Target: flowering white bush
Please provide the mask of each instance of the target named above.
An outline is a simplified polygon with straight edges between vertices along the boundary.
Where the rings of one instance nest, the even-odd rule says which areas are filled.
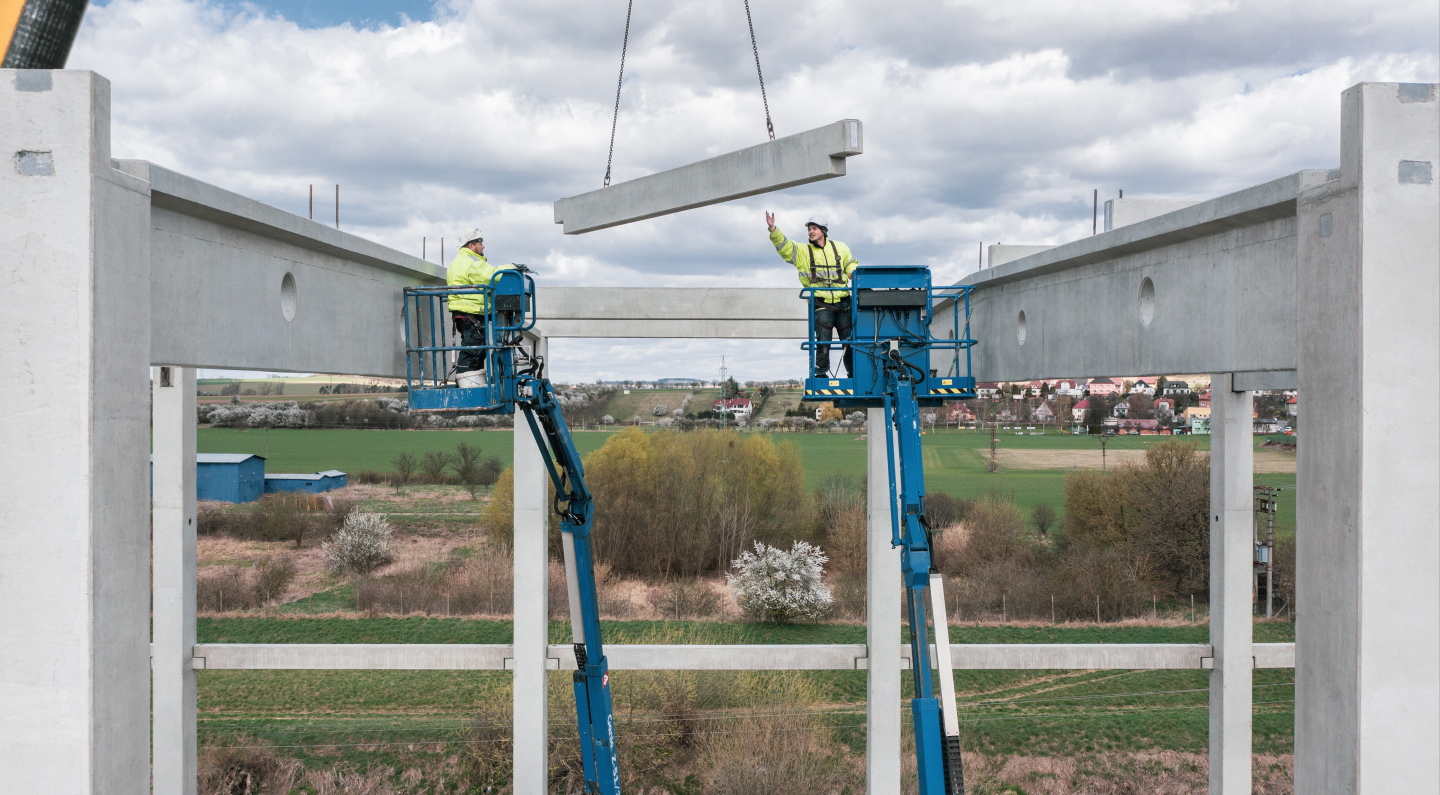
[[[613,424],[615,420],[612,415],[606,414],[601,419],[601,423],[606,425]]]
[[[392,529],[382,514],[373,513],[351,513],[346,519],[341,529],[329,540],[322,544],[322,554],[330,571],[338,576],[350,569],[364,575],[391,560],[388,549]]]
[[[829,560],[820,548],[799,540],[788,551],[756,541],[753,552],[747,551],[731,563],[736,572],[726,574],[727,581],[738,606],[751,618],[772,623],[786,623],[797,620],[811,620],[820,618],[828,611],[833,601],[829,588],[822,582],[823,564]]]
[[[661,404],[655,406],[652,410],[652,414],[657,417],[661,417],[665,416],[669,413],[667,405]]]

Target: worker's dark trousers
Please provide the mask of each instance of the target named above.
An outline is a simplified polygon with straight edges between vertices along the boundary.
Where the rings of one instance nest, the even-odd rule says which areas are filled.
[[[483,316],[460,313],[452,313],[455,327],[460,333],[462,346],[482,346],[486,344],[485,324]],[[483,351],[460,351],[457,358],[456,374],[484,369],[485,359]]]
[[[847,297],[838,302],[828,303],[815,299],[814,323],[816,343],[832,340],[832,331],[838,331],[839,340],[850,340],[852,335],[851,299]],[[815,354],[815,377],[826,377],[830,370],[830,352],[828,347],[817,347]],[[853,355],[850,346],[845,345],[842,359],[847,377],[853,377]]]

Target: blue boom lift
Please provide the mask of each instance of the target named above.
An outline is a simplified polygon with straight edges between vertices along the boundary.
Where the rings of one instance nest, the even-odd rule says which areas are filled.
[[[571,629],[578,669],[573,678],[584,771],[588,792],[604,795],[621,795],[608,666],[601,639],[590,535],[594,500],[586,485],[581,461],[549,381],[544,375],[544,360],[532,349],[526,350],[524,332],[534,327],[535,291],[532,277],[517,270],[497,271],[490,284],[464,287],[421,287],[405,289],[404,313],[410,410],[429,413],[464,411],[492,414],[513,414],[520,409],[540,448],[556,490],[555,509],[561,518],[567,557],[567,574],[578,586],[581,621]],[[456,294],[480,294],[488,300],[484,317],[487,345],[474,347],[446,345],[444,300]],[[452,387],[448,381],[450,356],[463,350],[483,354],[487,380],[465,380],[467,387]]]
[[[971,288],[966,286],[932,287],[929,269],[923,267],[861,266],[854,273],[851,307],[854,372],[847,378],[807,378],[802,400],[833,402],[837,408],[883,408],[892,520],[892,546],[900,547],[910,635],[914,695],[911,704],[921,795],[963,795],[963,772],[942,576],[933,569],[931,530],[925,520],[920,408],[942,406],[944,401],[976,397],[975,382],[970,372],[969,299]],[[932,336],[931,327],[937,308],[950,310],[953,321],[946,340]],[[803,346],[809,353],[812,374],[816,348],[833,343],[814,339],[814,300],[810,300],[810,338]],[[944,375],[931,368],[931,352],[942,352],[941,361],[954,354]],[[931,667],[926,603],[933,627],[937,664]],[[821,292],[838,292],[845,288],[818,288],[801,291],[807,299]]]

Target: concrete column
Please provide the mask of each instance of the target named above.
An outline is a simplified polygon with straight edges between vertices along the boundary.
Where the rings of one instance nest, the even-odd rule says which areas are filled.
[[[1211,379],[1211,425],[1210,641],[1214,651],[1210,681],[1209,736],[1209,785],[1211,795],[1238,795],[1251,792],[1253,639],[1251,590],[1253,550],[1253,473],[1252,392],[1232,390],[1232,374],[1214,374]]]
[[[141,795],[149,786],[148,399],[150,291],[148,183],[113,169],[109,154],[109,83],[91,72],[0,70],[0,298],[0,484],[0,606],[0,788],[10,793]]]
[[[900,792],[901,764],[901,638],[902,584],[899,550],[892,547],[888,454],[885,429],[888,420],[883,409],[867,409],[867,493],[868,515],[867,570],[867,643],[868,647],[867,704],[866,789],[868,795],[890,795]]]
[[[1330,795],[1440,792],[1440,589],[1440,433],[1432,417],[1397,408],[1396,397],[1440,395],[1440,247],[1435,224],[1440,214],[1440,101],[1435,84],[1358,84],[1342,94],[1340,178],[1300,194],[1297,211],[1298,381],[1305,409],[1298,418],[1296,792]]]
[[[152,367],[152,583],[153,791],[155,795],[194,795],[197,788],[196,675],[191,663],[196,637],[196,373],[193,368]]]
[[[516,795],[545,795],[548,783],[548,704],[547,700],[548,614],[548,475],[541,452],[523,414],[515,414],[514,449],[514,567],[513,789]],[[543,338],[537,346],[539,354],[546,355]]]

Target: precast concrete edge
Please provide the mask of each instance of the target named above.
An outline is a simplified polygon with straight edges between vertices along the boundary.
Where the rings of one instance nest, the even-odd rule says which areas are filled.
[[[387,271],[413,279],[422,284],[439,284],[445,282],[445,267],[394,250],[371,241],[279,209],[143,160],[116,160],[117,170],[148,181],[153,205],[198,218],[253,233],[263,237]]]

